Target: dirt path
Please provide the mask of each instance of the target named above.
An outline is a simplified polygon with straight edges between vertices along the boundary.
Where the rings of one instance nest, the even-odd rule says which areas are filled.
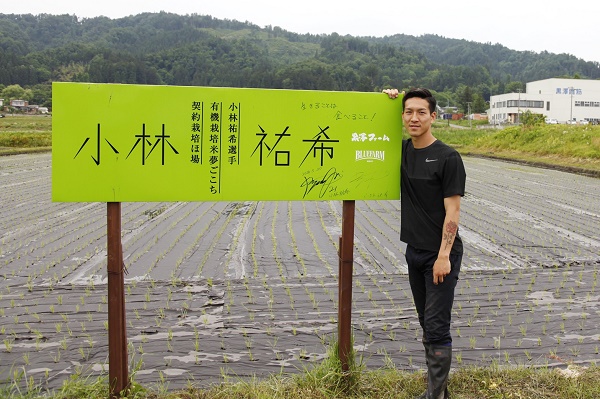
[[[123,203],[123,242],[127,276],[127,314],[130,362],[138,381],[148,385],[163,384],[175,389],[191,381],[200,384],[219,381],[226,375],[231,377],[296,371],[324,357],[327,343],[337,334],[337,245],[341,222],[341,202],[244,202],[236,203]],[[599,309],[600,295],[596,292],[600,259],[600,179],[478,158],[466,158],[467,192],[462,205],[461,230],[466,249],[454,312],[454,365],[560,365],[600,360]],[[30,377],[43,387],[56,388],[72,373],[96,375],[107,372],[106,205],[101,203],[51,203],[51,154],[0,157],[0,384],[25,383]],[[369,368],[390,366],[410,370],[424,367],[419,327],[412,305],[399,229],[400,201],[357,201],[356,211],[353,321],[356,349]]]

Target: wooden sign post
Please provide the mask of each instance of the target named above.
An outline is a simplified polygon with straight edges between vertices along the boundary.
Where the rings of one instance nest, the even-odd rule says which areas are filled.
[[[352,352],[351,325],[352,297],[353,256],[355,201],[351,200],[343,200],[342,223],[342,235],[340,239],[339,254],[339,288],[338,325],[338,353],[342,366],[342,371],[349,371],[349,356]]]
[[[107,267],[108,277],[108,328],[109,350],[109,389],[111,398],[118,398],[127,390],[129,382],[128,373],[128,356],[126,330],[125,294],[124,283],[124,268],[121,238],[121,202],[108,202],[107,207],[107,253],[108,263]]]

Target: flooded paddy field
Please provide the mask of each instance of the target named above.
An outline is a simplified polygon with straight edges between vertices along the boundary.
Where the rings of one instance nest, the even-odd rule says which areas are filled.
[[[126,299],[130,373],[143,385],[162,384],[170,389],[222,381],[224,377],[268,376],[273,373],[295,373],[324,358],[329,342],[337,337],[338,240],[341,233],[342,201],[306,202],[236,202],[122,203],[122,237],[126,277]],[[465,251],[453,314],[454,367],[469,365],[529,366],[587,364],[600,360],[600,296],[597,285],[600,266],[600,179],[499,161],[466,157],[467,191],[462,203],[460,229]],[[38,385],[53,390],[72,374],[97,376],[108,374],[106,203],[52,203],[51,198],[51,154],[0,156],[0,384]],[[405,245],[400,242],[400,201],[356,201],[352,324],[357,354],[369,369],[392,367],[415,371],[425,367],[419,327],[410,292],[404,256]]]

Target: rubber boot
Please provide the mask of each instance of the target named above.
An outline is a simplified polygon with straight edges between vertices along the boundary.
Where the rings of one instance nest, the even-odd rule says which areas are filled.
[[[426,341],[424,337],[423,338],[422,343],[424,347],[425,351],[425,358],[427,369],[429,369],[429,356],[430,344],[427,342]],[[427,393],[428,391],[427,390],[419,396],[414,399],[427,399]]]
[[[449,395],[447,389],[449,373],[452,359],[452,346],[441,346],[431,345],[427,355],[428,373],[428,379],[427,390],[425,398],[428,399],[449,399]]]

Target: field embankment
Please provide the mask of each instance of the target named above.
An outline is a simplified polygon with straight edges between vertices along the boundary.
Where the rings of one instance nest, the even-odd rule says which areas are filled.
[[[464,155],[482,156],[522,162],[537,166],[557,168],[579,173],[600,177],[600,126],[543,125],[528,127],[517,126],[500,129],[461,129],[443,126],[438,124],[434,131],[434,135],[443,141],[457,148]]]
[[[52,143],[52,120],[51,116],[27,115],[7,115],[0,119],[0,155],[7,155],[45,151],[50,151]]]

